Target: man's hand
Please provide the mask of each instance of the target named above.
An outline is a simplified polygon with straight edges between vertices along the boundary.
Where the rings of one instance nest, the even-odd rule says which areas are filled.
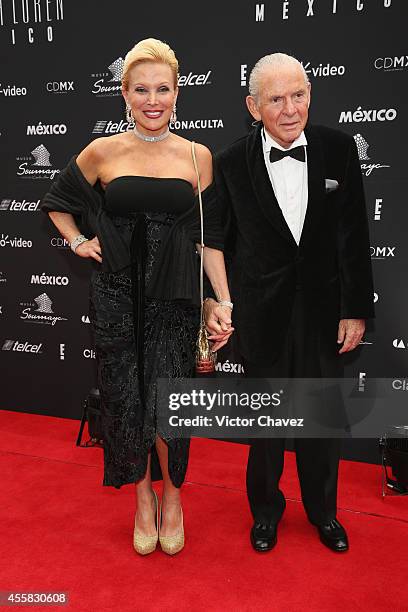
[[[365,329],[365,319],[341,319],[339,323],[338,332],[338,336],[337,343],[343,345],[339,351],[340,354],[354,350],[359,344],[363,336]]]
[[[215,352],[226,344],[234,330],[231,319],[231,309],[227,306],[220,306],[214,299],[207,299],[204,303],[204,317],[207,331],[210,333],[209,338],[213,342],[212,351]]]

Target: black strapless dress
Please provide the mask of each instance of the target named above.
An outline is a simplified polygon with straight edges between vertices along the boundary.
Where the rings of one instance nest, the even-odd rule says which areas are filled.
[[[157,378],[181,378],[193,376],[195,343],[199,322],[199,309],[182,300],[171,301],[150,299],[144,295],[144,288],[149,281],[160,245],[177,217],[193,207],[195,199],[192,186],[187,180],[130,176],[124,176],[113,180],[106,188],[104,206],[116,228],[131,246],[132,266],[115,273],[94,270],[92,274],[90,298],[90,316],[94,334],[98,368],[98,377],[103,409],[104,449],[104,485],[117,487],[140,480],[146,473],[148,453],[152,451],[152,479],[159,479],[161,475],[154,447],[156,436],[161,436],[168,443],[168,468],[174,486],[181,486],[187,470],[189,439],[166,439],[166,435],[157,430],[156,417]]]

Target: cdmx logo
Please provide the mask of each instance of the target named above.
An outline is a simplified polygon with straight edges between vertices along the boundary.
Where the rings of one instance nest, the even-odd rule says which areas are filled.
[[[92,77],[98,79],[93,83],[92,94],[93,94],[99,97],[108,96],[116,96],[121,95],[121,81],[124,63],[123,57],[119,57],[111,63],[106,69],[110,72],[96,73],[91,74]]]
[[[384,168],[390,168],[390,165],[375,163],[364,163],[371,160],[368,154],[368,150],[370,146],[367,140],[359,133],[354,135],[354,138],[357,148],[361,169],[364,175],[368,177],[376,170]]]

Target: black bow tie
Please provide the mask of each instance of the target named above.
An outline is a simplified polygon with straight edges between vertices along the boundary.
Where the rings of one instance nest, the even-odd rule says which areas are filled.
[[[302,162],[305,162],[305,150],[304,146],[298,146],[294,148],[289,150],[282,150],[272,147],[270,151],[270,163],[276,162],[284,158],[289,156]]]

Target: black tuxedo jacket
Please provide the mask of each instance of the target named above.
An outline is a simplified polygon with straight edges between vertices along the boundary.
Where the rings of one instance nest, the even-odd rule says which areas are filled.
[[[308,175],[308,205],[299,246],[294,240],[274,194],[263,157],[261,125],[216,156],[214,166],[218,194],[223,208],[226,236],[225,254],[234,309],[233,317],[237,330],[241,355],[249,361],[256,362],[275,358],[282,346],[288,329],[295,294],[299,290],[306,323],[317,325],[320,331],[336,341],[338,323],[341,318],[369,318],[374,316],[372,278],[367,217],[360,165],[354,139],[339,131],[320,126],[306,127]],[[336,190],[326,193],[325,178],[337,180],[339,186]]]

